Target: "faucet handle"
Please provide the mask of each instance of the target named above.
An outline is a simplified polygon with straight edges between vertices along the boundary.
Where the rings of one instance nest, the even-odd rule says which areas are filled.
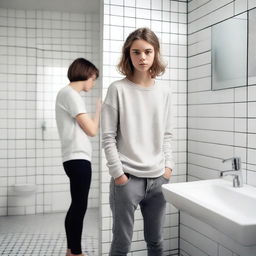
[[[231,157],[233,158],[225,159],[222,161],[223,163],[229,160],[233,161],[232,162],[232,169],[235,170],[240,170],[241,166],[241,158],[239,157]]]

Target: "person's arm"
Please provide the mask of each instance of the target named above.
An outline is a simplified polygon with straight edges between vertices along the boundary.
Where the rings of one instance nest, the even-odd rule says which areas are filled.
[[[122,164],[119,158],[119,156],[116,144],[116,140],[118,125],[118,110],[114,108],[108,104],[104,103],[102,109],[102,145],[104,149],[106,158],[107,160],[107,167],[108,165],[110,175],[115,179],[116,179],[116,183],[124,183],[125,181],[126,175],[124,175]]]
[[[174,161],[172,149],[173,130],[173,124],[172,120],[173,120],[172,112],[172,108],[171,93],[169,96],[169,103],[167,119],[166,126],[165,130],[164,135],[163,149],[165,158],[165,172],[164,176],[167,178],[170,178],[175,164]]]
[[[98,131],[100,119],[101,107],[101,102],[102,101],[98,100],[96,106],[96,111],[94,117],[92,118],[86,113],[81,113],[76,116],[76,120],[85,133],[89,136],[92,137],[96,136]]]

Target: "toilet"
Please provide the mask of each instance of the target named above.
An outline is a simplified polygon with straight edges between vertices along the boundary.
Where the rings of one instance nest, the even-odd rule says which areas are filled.
[[[14,184],[13,187],[13,191],[15,196],[26,196],[33,195],[36,191],[36,185],[34,184],[25,183],[21,184]]]
[[[10,189],[8,195],[8,215],[20,215],[35,214],[36,196],[37,185],[36,184],[26,183],[22,183],[20,184],[16,183],[9,187],[11,188]]]

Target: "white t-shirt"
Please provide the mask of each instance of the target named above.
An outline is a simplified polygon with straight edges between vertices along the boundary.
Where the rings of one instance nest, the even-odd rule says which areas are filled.
[[[61,142],[62,150],[62,156],[63,162],[70,160],[77,159],[83,159],[91,161],[91,156],[92,150],[90,141],[88,137],[77,122],[75,117],[79,114],[87,112],[84,101],[80,94],[75,90],[71,86],[67,85],[59,91],[56,100],[56,104],[55,109],[57,126]]]

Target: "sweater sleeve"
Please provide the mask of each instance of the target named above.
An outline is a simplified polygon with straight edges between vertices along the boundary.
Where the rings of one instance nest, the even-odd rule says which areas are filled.
[[[107,167],[108,165],[110,175],[114,178],[116,178],[120,176],[124,173],[123,170],[122,164],[120,160],[117,148],[117,143],[116,139],[118,127],[118,123],[117,94],[116,90],[112,87],[110,87],[107,94],[105,101],[102,108],[102,145],[104,149],[107,161]]]
[[[175,164],[173,156],[172,148],[173,130],[173,126],[172,103],[172,97],[171,93],[169,94],[168,109],[167,118],[165,130],[164,135],[163,149],[165,158],[165,167],[169,168],[173,170]]]

